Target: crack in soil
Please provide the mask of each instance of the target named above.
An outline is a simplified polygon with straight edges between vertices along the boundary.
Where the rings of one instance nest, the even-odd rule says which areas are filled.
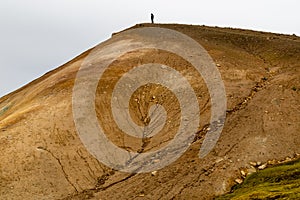
[[[94,188],[84,190],[81,192],[74,194],[62,199],[63,200],[70,200],[77,197],[77,198],[84,199],[89,199],[95,196],[93,195],[101,191],[104,191],[115,185],[123,182],[126,181],[136,175],[137,174],[131,174],[128,176],[118,181],[112,183],[106,186],[103,186],[110,176],[115,174],[115,170],[113,170],[105,174],[98,178],[98,182]],[[82,196],[83,194],[84,196],[84,197]]]
[[[37,147],[38,149],[43,150],[49,153],[57,162],[60,166],[65,178],[70,185],[75,189],[76,193],[78,193],[78,191],[74,184],[72,183],[67,174],[64,168],[64,167],[61,162],[59,158],[55,156],[52,152],[44,147]]]
[[[97,192],[104,191],[111,187],[115,185],[123,182],[131,178],[136,175],[138,174],[130,174],[130,175],[118,181],[112,183],[107,186],[103,187],[95,188],[96,193]],[[108,180],[109,177],[108,176],[106,180]]]

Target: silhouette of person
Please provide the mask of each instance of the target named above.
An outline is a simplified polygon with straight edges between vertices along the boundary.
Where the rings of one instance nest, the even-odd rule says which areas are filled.
[[[152,12],[151,15],[151,22],[154,23],[154,16]]]

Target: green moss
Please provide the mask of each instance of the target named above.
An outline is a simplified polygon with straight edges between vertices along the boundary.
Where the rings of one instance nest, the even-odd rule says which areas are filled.
[[[282,199],[300,199],[300,159],[286,163],[278,165],[258,172],[251,175],[246,178],[242,184],[234,186],[232,190],[232,193],[214,198],[218,200],[231,199],[237,199],[241,200],[246,199]]]

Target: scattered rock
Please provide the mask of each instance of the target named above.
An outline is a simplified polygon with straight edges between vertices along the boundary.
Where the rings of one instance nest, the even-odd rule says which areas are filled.
[[[37,149],[35,150],[41,151],[45,151],[47,149],[41,146],[39,146],[35,148]]]
[[[241,175],[245,177],[247,174],[248,173],[244,170],[242,170],[240,171]]]
[[[267,167],[267,163],[265,163],[261,165],[257,168],[260,170],[262,170],[266,168]]]
[[[217,158],[215,162],[218,163],[223,161],[225,159],[221,158]]]
[[[239,184],[243,183],[243,180],[239,178],[234,180],[236,181],[235,182]]]
[[[255,166],[259,166],[263,163],[259,161],[255,163],[258,164]]]
[[[256,168],[252,166],[247,170],[247,175],[248,175],[252,174],[256,172]]]
[[[245,168],[241,170],[240,171],[241,174],[243,178],[244,178],[249,175],[255,173],[257,171],[255,167],[253,166],[249,167],[251,168]]]
[[[275,160],[270,160],[270,162],[269,160],[267,164],[272,165],[277,164],[277,161]]]
[[[286,157],[285,161],[288,162],[292,160],[292,158],[288,157]]]
[[[157,173],[157,171],[154,171],[150,173],[152,174],[150,175],[155,176]]]

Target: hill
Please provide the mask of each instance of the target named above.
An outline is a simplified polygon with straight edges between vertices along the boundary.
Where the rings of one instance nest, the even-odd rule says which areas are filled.
[[[103,80],[97,85],[95,99],[96,116],[108,133],[108,137],[118,146],[134,152],[150,151],[164,145],[172,136],[172,126],[165,135],[150,141],[135,140],[114,131],[115,124],[109,122],[112,118],[111,113],[104,113],[105,108],[110,106],[110,98],[103,97],[106,91],[112,91],[116,78],[120,78],[129,67],[151,62],[160,63],[169,66],[183,66],[179,70],[189,75],[189,79],[196,87],[195,91],[199,100],[201,118],[196,137],[186,152],[177,160],[169,166],[154,172],[135,174],[121,172],[106,166],[89,153],[78,136],[72,110],[73,88],[78,70],[95,49],[90,49],[62,66],[48,73],[16,91],[5,96],[0,99],[0,175],[0,199],[169,199],[211,199],[216,196],[229,192],[239,179],[243,179],[243,173],[253,172],[253,162],[257,167],[300,156],[300,37],[294,36],[227,28],[171,24],[139,24],[129,29],[153,26],[175,30],[192,38],[204,47],[217,65],[225,86],[227,101],[226,119],[222,133],[215,147],[206,157],[199,159],[199,149],[208,130],[211,108],[210,96],[204,81],[190,70],[191,66],[181,58],[166,51],[147,49],[131,51],[120,57],[112,63]],[[158,89],[150,85],[144,88],[150,96],[142,97],[147,100],[164,93],[162,100],[166,109],[177,114],[178,108],[170,107],[177,103],[169,93],[162,88]],[[135,106],[133,98],[131,115],[137,123],[146,123],[143,113],[148,109],[150,105]],[[126,40],[126,45],[133,45]],[[115,33],[112,39],[120,34]],[[109,120],[104,124],[101,120]]]

